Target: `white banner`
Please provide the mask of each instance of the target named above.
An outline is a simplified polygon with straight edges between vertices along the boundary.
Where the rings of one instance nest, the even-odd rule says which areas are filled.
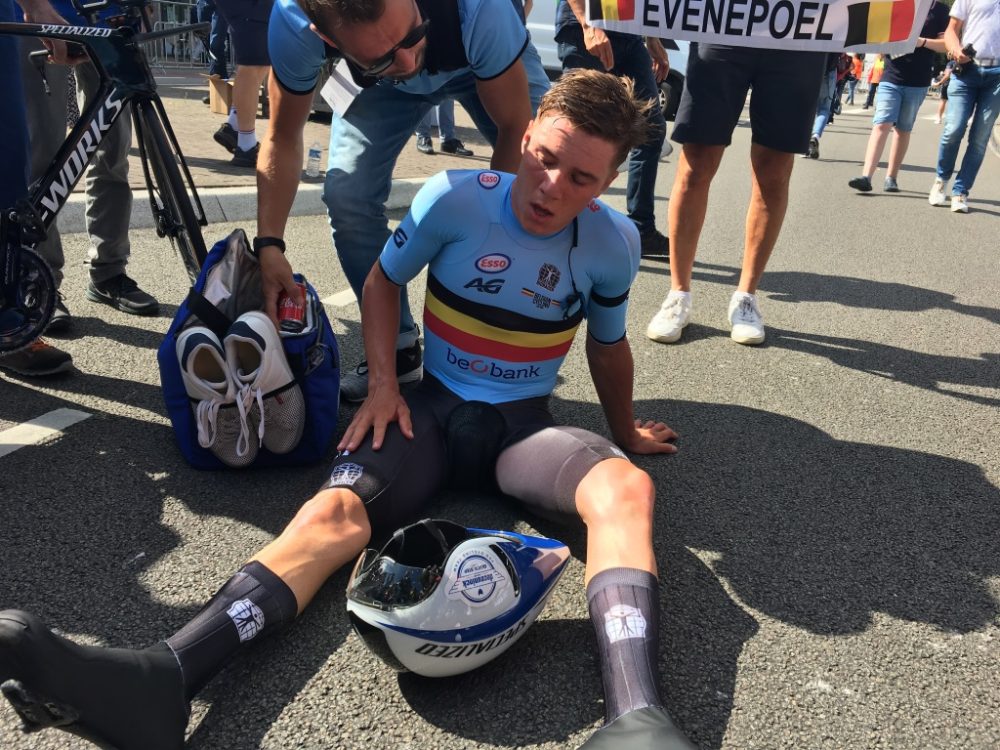
[[[833,52],[882,52],[892,54],[905,54],[914,50],[919,32],[926,18],[933,0],[877,0],[869,2],[848,0],[587,0],[587,17],[592,26],[638,35],[750,47]]]

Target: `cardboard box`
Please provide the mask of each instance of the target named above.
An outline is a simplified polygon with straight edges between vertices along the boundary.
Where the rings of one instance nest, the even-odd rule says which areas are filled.
[[[219,78],[208,78],[210,107],[212,113],[224,115],[228,115],[232,104],[233,90],[233,81]]]

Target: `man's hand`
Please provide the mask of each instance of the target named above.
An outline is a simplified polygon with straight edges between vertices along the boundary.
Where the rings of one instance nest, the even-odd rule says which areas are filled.
[[[953,48],[949,47],[948,52],[948,57],[953,60],[958,64],[963,65],[971,61],[971,58],[965,54],[961,46],[957,46]]]
[[[69,25],[64,18],[55,11],[47,0],[17,0],[22,7],[25,22],[39,24]],[[42,39],[42,43],[49,51],[51,61],[57,64],[74,65],[86,60],[87,56],[70,56],[67,50],[67,45],[65,41],[53,39]]]
[[[653,72],[655,79],[658,84],[663,82],[671,70],[667,53],[660,40],[655,37],[646,37],[646,46],[651,58]]]
[[[301,299],[301,291],[293,279],[291,266],[279,248],[274,246],[270,246],[261,249],[259,253],[259,259],[261,270],[261,280],[264,304],[264,311],[274,324],[280,330],[277,314],[277,300],[282,289],[299,304],[304,304],[305,300]]]
[[[635,420],[635,430],[627,441],[619,441],[620,446],[627,451],[638,454],[647,454],[676,453],[678,449],[671,441],[675,440],[679,437],[676,432],[662,422]]]
[[[358,448],[370,429],[373,429],[372,448],[378,451],[382,446],[388,425],[397,421],[401,431],[408,439],[413,439],[413,432],[410,411],[395,383],[388,385],[371,387],[369,394],[355,415],[338,445],[338,450],[354,451]]]
[[[592,27],[588,25],[583,25],[583,32],[585,47],[590,54],[598,58],[607,71],[614,67],[614,57],[610,41],[603,29]]]

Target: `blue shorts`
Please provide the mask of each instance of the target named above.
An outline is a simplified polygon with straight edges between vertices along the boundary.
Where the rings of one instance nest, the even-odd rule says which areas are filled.
[[[874,125],[889,123],[893,124],[898,131],[907,132],[912,131],[919,108],[925,99],[929,87],[909,86],[903,86],[886,82],[882,82],[877,89],[875,101]]]

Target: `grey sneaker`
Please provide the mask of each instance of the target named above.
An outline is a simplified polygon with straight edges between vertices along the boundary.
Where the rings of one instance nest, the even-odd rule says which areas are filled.
[[[25,377],[47,376],[70,371],[73,367],[72,355],[49,344],[43,339],[39,338],[24,349],[16,352],[0,355],[0,369],[4,369]]]
[[[149,294],[140,289],[134,280],[123,273],[102,282],[89,282],[86,292],[87,299],[94,302],[106,304],[126,313],[137,315],[154,315],[158,313],[159,309],[157,300]]]
[[[419,381],[422,377],[422,354],[419,341],[407,349],[396,350],[396,364],[397,378],[400,385]],[[341,396],[344,401],[355,403],[363,402],[368,394],[368,367],[366,361],[362,361],[353,370],[342,375],[340,386]]]
[[[848,184],[852,188],[858,191],[867,193],[872,191],[872,186],[870,178],[867,176],[863,175],[851,179]]]
[[[897,182],[896,178],[889,176],[887,176],[885,180],[884,187],[884,191],[894,193],[901,192]]]

